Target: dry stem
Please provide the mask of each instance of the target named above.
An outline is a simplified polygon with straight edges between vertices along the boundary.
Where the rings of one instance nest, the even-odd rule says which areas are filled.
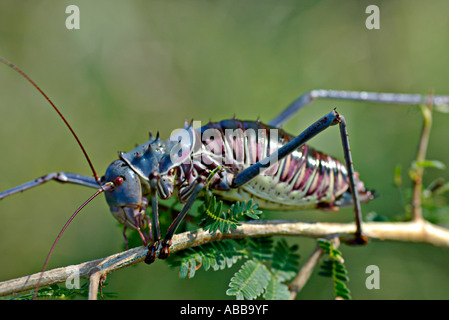
[[[413,178],[413,185],[412,208],[412,212],[413,220],[423,220],[422,214],[421,197],[423,184],[422,183],[424,168],[422,165],[423,161],[425,161],[432,122],[433,93],[430,92],[428,101],[426,106],[421,106],[421,110],[423,115],[423,123],[419,145],[415,162],[417,166],[414,171]]]
[[[282,221],[261,221],[250,223],[246,223],[229,233],[225,234],[219,232],[211,234],[201,229],[180,234],[174,236],[171,249],[172,253],[188,248],[223,239],[235,239],[249,237],[274,236],[301,236],[315,238],[322,238],[337,237],[344,242],[354,234],[356,226],[352,223],[317,223]],[[146,247],[141,246],[103,258],[79,264],[46,271],[43,275],[40,286],[46,286],[57,283],[65,282],[69,277],[73,277],[74,272],[79,272],[79,277],[90,277],[95,274],[91,288],[90,298],[95,299],[99,281],[108,274],[114,271],[143,261],[147,251]],[[364,233],[371,239],[404,241],[409,242],[421,242],[449,248],[449,230],[432,224],[423,220],[418,221],[389,223],[385,222],[378,222],[364,223]],[[3,296],[34,289],[41,273],[5,281],[0,283],[0,296]]]

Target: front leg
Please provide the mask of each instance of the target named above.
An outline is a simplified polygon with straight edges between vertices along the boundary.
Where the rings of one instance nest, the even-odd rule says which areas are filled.
[[[0,192],[0,200],[6,197],[29,189],[40,185],[49,181],[56,181],[62,183],[77,184],[97,189],[101,186],[94,178],[78,174],[62,172],[53,172],[37,178],[16,187]]]
[[[176,231],[176,230],[190,209],[204,186],[204,184],[196,182],[194,186],[192,186],[193,190],[190,196],[182,209],[170,226],[167,231],[165,238],[161,241],[155,239],[154,243],[147,247],[149,250],[145,258],[145,263],[150,264],[154,262],[156,258],[158,251],[159,253],[159,258],[164,259],[168,258],[170,254],[170,247],[172,238]],[[153,216],[154,214],[155,208],[153,208]],[[156,210],[157,212],[157,205]],[[159,228],[159,226],[156,227]]]

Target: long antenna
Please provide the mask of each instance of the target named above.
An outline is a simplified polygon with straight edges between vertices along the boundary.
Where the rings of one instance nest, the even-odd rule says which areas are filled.
[[[103,185],[78,208],[71,216],[64,225],[55,240],[47,256],[41,271],[33,296],[33,301],[37,296],[42,278],[55,247],[62,235],[69,225],[80,211],[90,202],[96,197],[103,192],[111,189],[115,187],[114,182],[109,182]]]
[[[70,125],[62,114],[52,101],[34,81],[23,71],[12,63],[6,59],[0,56],[0,61],[13,69],[21,75],[33,85],[45,98],[49,102],[53,108],[64,122],[77,142],[83,153],[91,169],[95,179],[100,187],[96,192],[75,211],[67,221],[59,233],[52,246],[47,256],[45,261],[39,278],[36,287],[33,297],[34,300],[37,296],[42,278],[45,271],[48,263],[56,245],[64,232],[72,221],[81,210],[90,202],[96,197],[103,192],[111,189],[115,187],[114,183],[110,182],[102,185],[99,178],[87,153],[84,147],[76,134]]]
[[[84,147],[76,134],[70,125],[62,114],[59,110],[51,100],[35,82],[23,71],[18,67],[6,59],[0,56],[0,61],[6,65],[7,65],[16,71],[20,74],[34,86],[45,98],[51,105],[58,114],[59,116],[64,122],[76,140],[82,151],[93,173],[95,179],[99,185],[101,185],[100,180],[86,151]]]

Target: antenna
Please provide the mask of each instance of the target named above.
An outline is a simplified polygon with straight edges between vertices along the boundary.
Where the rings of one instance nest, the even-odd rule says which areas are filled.
[[[47,256],[40,274],[33,296],[33,301],[37,296],[42,278],[45,271],[48,263],[56,245],[64,232],[79,212],[90,202],[96,197],[103,192],[107,190],[113,189],[115,186],[113,182],[108,182],[102,186],[79,207],[71,216],[64,225],[55,240]]]
[[[100,179],[97,174],[89,157],[84,147],[76,134],[70,125],[62,114],[52,101],[34,81],[23,71],[12,63],[6,59],[0,56],[0,61],[13,69],[21,75],[33,85],[45,98],[49,102],[53,108],[64,122],[77,142],[83,153],[90,167],[95,179],[100,187],[97,191],[76,210],[67,221],[59,233],[52,246],[47,256],[45,261],[39,278],[36,287],[33,297],[34,300],[37,296],[42,278],[45,271],[48,263],[56,245],[64,232],[72,221],[81,210],[90,202],[96,197],[104,191],[113,189],[116,185],[112,182],[109,182],[103,185],[101,184]]]
[[[86,151],[84,147],[76,134],[65,118],[59,110],[52,101],[34,81],[23,71],[18,67],[6,59],[0,56],[0,62],[1,62],[10,67],[20,74],[34,86],[45,98],[51,105],[58,114],[59,116],[64,122],[77,142],[81,149],[92,171],[94,177],[98,184],[101,186],[100,180]]]

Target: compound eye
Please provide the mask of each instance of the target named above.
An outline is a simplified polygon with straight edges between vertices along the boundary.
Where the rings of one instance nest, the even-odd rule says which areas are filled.
[[[114,184],[116,187],[122,184],[124,180],[123,177],[120,176],[116,178],[114,182]]]

